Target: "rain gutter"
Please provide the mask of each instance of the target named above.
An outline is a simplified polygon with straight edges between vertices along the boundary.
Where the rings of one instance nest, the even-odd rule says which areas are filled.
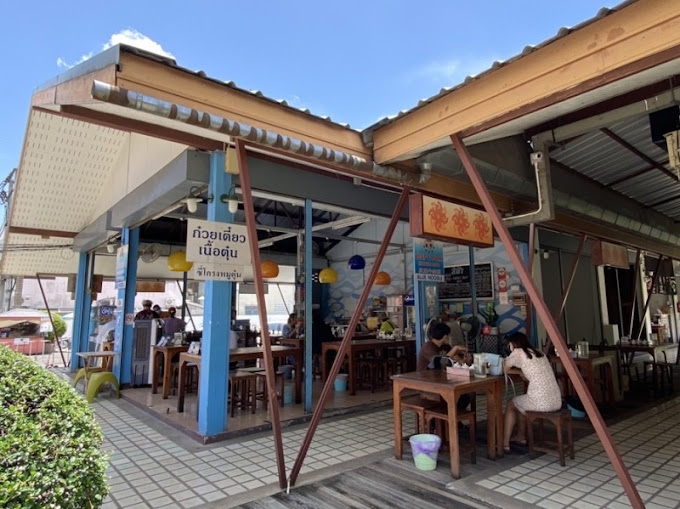
[[[269,130],[255,127],[245,123],[197,110],[189,107],[95,80],[92,86],[92,97],[100,101],[132,109],[160,117],[211,130],[220,134],[242,139],[264,146],[327,163],[343,166],[356,171],[368,172],[377,177],[385,178],[407,186],[422,184],[430,179],[430,172],[413,173],[389,166],[380,165],[370,160],[345,152],[314,144]]]

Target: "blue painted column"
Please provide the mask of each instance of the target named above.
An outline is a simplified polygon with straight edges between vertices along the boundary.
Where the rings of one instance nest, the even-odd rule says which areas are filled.
[[[229,341],[231,326],[231,307],[233,282],[205,281],[203,333],[201,344],[201,365],[199,383],[198,432],[203,435],[214,435],[227,430],[227,399],[229,352]],[[222,150],[211,153],[210,166],[209,193],[214,197],[207,207],[207,220],[231,223],[234,215],[229,213],[227,205],[221,202],[220,195],[228,192],[231,186],[232,175],[225,172],[225,154]]]
[[[305,199],[305,238],[304,242],[305,250],[304,260],[305,282],[305,350],[304,354],[305,372],[305,377],[304,381],[305,385],[304,410],[306,414],[312,411],[312,383],[313,379],[312,326],[312,274],[313,270],[312,237],[313,215],[312,199]]]
[[[136,281],[139,241],[139,229],[123,228],[121,238],[121,247],[127,250],[126,270],[124,281],[124,287],[118,288],[116,307],[116,317],[114,351],[120,354],[114,360],[113,371],[121,384],[131,384],[132,376],[133,346],[134,333],[133,324],[125,325],[125,316],[134,314],[134,303],[136,292]]]
[[[91,301],[91,295],[89,291],[87,283],[88,279],[88,264],[90,255],[86,252],[79,253],[78,271],[76,278],[74,310],[73,328],[71,342],[71,352],[70,371],[75,372],[78,368],[78,353],[83,351],[83,344],[87,344],[89,329],[89,321]]]

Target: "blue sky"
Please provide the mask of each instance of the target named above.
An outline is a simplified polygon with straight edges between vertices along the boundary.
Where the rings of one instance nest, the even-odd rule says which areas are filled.
[[[429,1],[346,0],[269,2],[179,1],[56,2],[4,2],[0,44],[4,49],[3,78],[0,83],[0,179],[19,163],[32,90],[88,55],[100,52],[107,45],[131,36],[148,45],[156,45],[173,55],[181,66],[204,71],[211,77],[234,81],[239,87],[260,90],[265,94],[361,129],[388,115],[415,106],[418,101],[489,67],[494,60],[506,59],[522,51],[523,47],[552,37],[561,26],[572,26],[595,15],[601,7],[619,3],[600,0],[570,0],[540,2],[527,0]]]

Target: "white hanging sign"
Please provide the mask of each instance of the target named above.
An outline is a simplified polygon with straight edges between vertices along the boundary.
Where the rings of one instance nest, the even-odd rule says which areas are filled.
[[[239,282],[244,280],[244,266],[212,264],[200,262],[195,262],[191,270],[188,274],[188,278],[194,280],[209,280],[220,281]]]
[[[186,260],[194,262],[201,262],[212,265],[242,266],[251,264],[251,255],[249,247],[247,230],[245,226],[219,222],[194,219],[188,219],[187,224]]]

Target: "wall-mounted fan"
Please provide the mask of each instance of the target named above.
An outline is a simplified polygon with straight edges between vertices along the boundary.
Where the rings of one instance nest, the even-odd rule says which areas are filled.
[[[471,351],[479,352],[478,340],[481,333],[482,325],[478,317],[473,314],[461,323],[461,328],[465,334],[468,347]]]
[[[161,247],[158,243],[154,243],[145,247],[142,251],[141,258],[143,262],[148,263],[152,263],[160,257],[161,253]]]

